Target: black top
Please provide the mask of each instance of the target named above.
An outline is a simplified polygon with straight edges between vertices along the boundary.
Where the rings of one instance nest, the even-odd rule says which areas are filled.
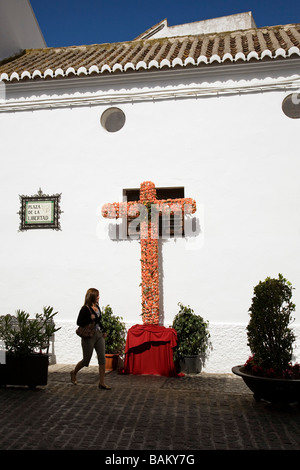
[[[102,314],[100,309],[98,305],[99,312],[98,316],[97,314],[92,308],[87,306],[88,305],[84,305],[81,309],[78,315],[77,321],[77,325],[83,327],[87,325],[92,322],[91,318],[91,314],[95,314],[95,322],[97,326],[98,324],[100,328],[103,332],[103,326],[102,328],[101,320]]]

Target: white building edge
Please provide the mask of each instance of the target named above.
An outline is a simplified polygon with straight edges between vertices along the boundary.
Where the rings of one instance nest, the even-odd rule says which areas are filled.
[[[290,96],[288,112],[297,114],[299,86],[300,28],[298,24],[257,29],[251,14],[245,14],[172,27],[164,20],[134,40],[125,43],[55,48],[18,44],[17,55],[0,63],[0,108],[2,168],[0,189],[3,202],[1,240],[1,314],[11,313],[20,308],[34,314],[48,304],[58,311],[57,324],[62,327],[55,337],[55,356],[58,363],[76,363],[81,357],[80,340],[75,333],[77,315],[89,287],[99,287],[102,307],[110,303],[115,314],[123,317],[128,327],[141,322],[140,247],[138,240],[114,240],[110,235],[119,223],[101,218],[101,208],[104,203],[122,201],[125,188],[139,188],[142,181],[153,181],[157,188],[184,187],[184,195],[195,199],[197,204],[195,237],[161,240],[161,301],[164,326],[170,326],[178,310],[178,302],[189,305],[209,323],[213,349],[203,370],[216,373],[229,373],[232,366],[245,362],[249,355],[246,332],[254,286],[268,276],[276,277],[280,272],[293,284],[296,309],[294,328],[299,337],[300,274],[299,270],[300,242],[300,213],[298,135],[299,120],[290,118],[283,112],[282,103]],[[60,229],[20,230],[20,196],[35,196],[40,189],[47,195],[60,194]],[[119,131],[109,133],[101,123],[103,112],[116,107],[124,113],[125,122]],[[295,360],[299,359],[299,339],[295,351]]]

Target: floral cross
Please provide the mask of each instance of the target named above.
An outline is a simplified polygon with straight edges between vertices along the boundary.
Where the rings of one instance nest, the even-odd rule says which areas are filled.
[[[108,218],[124,218],[128,217],[132,218],[141,217],[140,224],[141,255],[142,299],[142,318],[144,324],[159,324],[159,279],[158,256],[158,219],[157,215],[167,213],[176,214],[193,214],[196,210],[196,204],[194,200],[190,198],[183,198],[160,200],[157,199],[156,190],[154,183],[147,181],[141,184],[140,191],[140,200],[136,201],[106,204],[102,208],[102,216]]]

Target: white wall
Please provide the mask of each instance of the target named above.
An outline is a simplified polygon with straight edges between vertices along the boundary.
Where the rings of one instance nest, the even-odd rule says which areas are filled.
[[[216,33],[228,31],[236,31],[240,29],[246,29],[255,28],[256,26],[254,19],[251,12],[246,12],[233,15],[226,16],[179,25],[169,26],[167,20],[162,21],[161,24],[165,24],[164,28],[160,29],[151,36],[151,38],[155,38],[172,37],[188,35],[203,34]]]
[[[46,44],[29,1],[27,0],[0,0],[0,60],[20,52],[22,50],[28,48],[39,48],[46,47]]]
[[[300,285],[299,257],[300,253],[298,121],[289,119],[281,112],[281,102],[288,93],[283,90],[195,98],[124,102],[118,105],[126,114],[126,124],[120,132],[108,133],[100,126],[101,113],[109,106],[103,104],[70,108],[30,110],[0,113],[2,169],[0,175],[0,192],[2,200],[1,241],[1,314],[12,313],[19,308],[35,313],[45,305],[52,305],[59,313],[56,321],[64,327],[56,336],[56,354],[58,362],[75,362],[80,359],[80,343],[74,332],[76,319],[88,287],[98,287],[101,294],[101,305],[110,304],[116,314],[122,316],[128,326],[140,322],[140,247],[137,241],[111,241],[107,235],[107,226],[114,221],[101,218],[101,206],[107,202],[122,201],[122,188],[138,187],[142,181],[151,180],[158,186],[185,186],[185,196],[196,199],[201,233],[196,239],[164,241],[162,245],[163,291],[165,326],[169,326],[178,311],[178,301],[188,305],[210,322],[214,349],[206,368],[208,372],[229,372],[232,366],[247,359],[245,328],[254,287],[260,280],[282,273],[295,286],[296,325],[299,325]],[[19,195],[34,195],[40,187],[45,194],[61,193],[61,231],[43,230],[19,232]]]

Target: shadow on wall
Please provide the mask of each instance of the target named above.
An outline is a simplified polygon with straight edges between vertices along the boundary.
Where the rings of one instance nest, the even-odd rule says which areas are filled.
[[[176,238],[184,239],[194,238],[200,235],[202,232],[199,219],[193,216],[184,226],[185,230],[184,235],[166,238],[162,237],[159,238],[158,249],[159,250],[158,254],[159,258],[158,262],[159,270],[159,287],[160,297],[159,304],[160,316],[159,320],[160,324],[164,324],[165,313],[164,310],[164,280],[163,245],[171,240],[176,240]],[[108,235],[111,241],[118,242],[128,242],[130,243],[138,241],[140,237],[138,230],[138,222],[136,226],[137,230],[133,235],[128,236],[127,231],[127,219],[122,220],[120,224],[116,223],[110,223],[108,226]]]

